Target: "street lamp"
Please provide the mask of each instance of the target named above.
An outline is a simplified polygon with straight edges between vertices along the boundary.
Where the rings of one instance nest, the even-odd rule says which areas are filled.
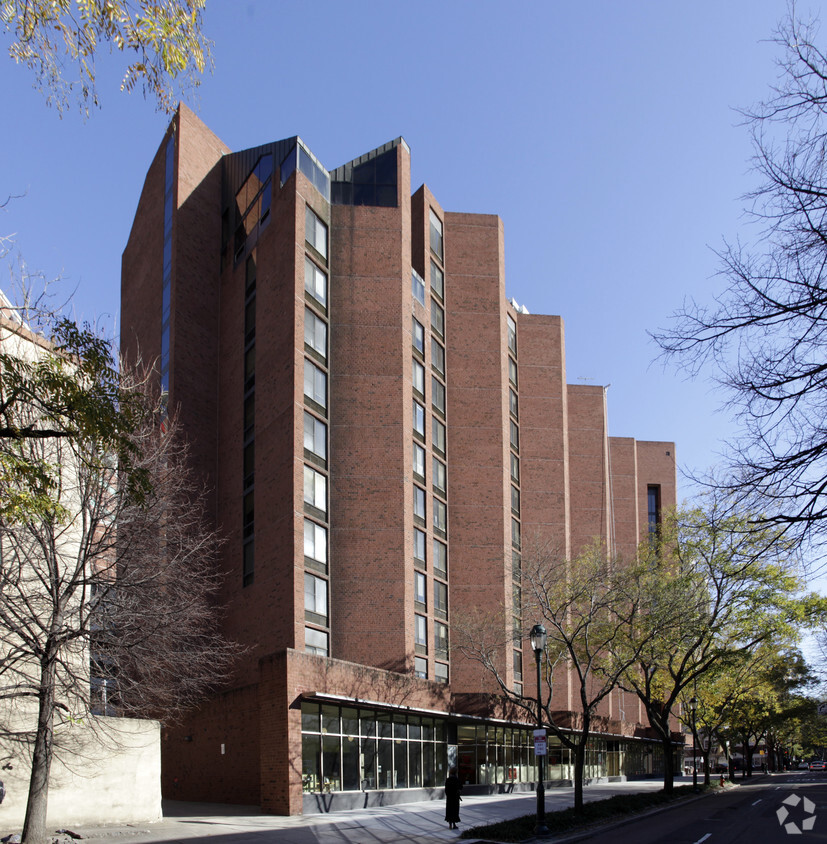
[[[547,632],[543,624],[535,624],[530,631],[530,642],[535,655],[537,683],[537,723],[539,732],[543,730],[541,682],[541,658],[547,643]],[[539,778],[537,789],[537,821],[535,832],[538,835],[549,833],[545,822],[544,785],[544,755],[536,755]]]
[[[697,775],[696,736],[696,717],[697,699],[693,696],[689,701],[689,706],[691,714],[692,724],[693,750],[693,791],[698,792]]]

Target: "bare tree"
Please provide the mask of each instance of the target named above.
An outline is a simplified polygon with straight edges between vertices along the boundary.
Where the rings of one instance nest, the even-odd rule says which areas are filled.
[[[574,560],[567,560],[553,545],[538,543],[535,549],[522,553],[522,617],[541,621],[547,629],[548,637],[543,668],[542,712],[549,729],[572,754],[574,759],[574,809],[582,811],[586,747],[595,725],[599,706],[617,686],[619,677],[633,665],[640,653],[615,646],[619,633],[634,624],[639,605],[634,580],[629,578],[627,570],[608,558],[603,546],[595,545]],[[509,687],[502,665],[502,655],[527,640],[528,631],[519,628],[508,634],[507,614],[503,612],[483,623],[484,613],[475,613],[475,619],[454,624],[454,646],[465,656],[480,663],[497,684],[503,696],[533,719],[537,717],[537,697]],[[578,706],[574,713],[555,709],[554,688],[567,674],[572,677]]]
[[[132,431],[134,469],[143,473],[149,483],[136,488],[125,475],[114,454],[97,440],[80,437],[16,440],[13,445],[22,458],[53,466],[52,507],[0,521],[0,698],[21,704],[27,699],[37,702],[30,729],[21,736],[33,744],[31,779],[23,837],[26,844],[44,842],[50,765],[55,751],[55,730],[63,721],[88,715],[93,710],[169,718],[194,703],[225,677],[237,651],[220,636],[212,598],[219,585],[215,559],[218,538],[205,524],[202,496],[189,479],[186,450],[172,418],[161,428],[156,406],[144,394],[143,422]],[[14,483],[14,477],[2,476],[0,485]]]
[[[721,477],[710,482],[733,492],[753,510],[757,524],[778,526],[790,534],[822,541],[827,537],[827,434],[823,422],[827,408],[827,113],[827,54],[817,46],[818,26],[798,20],[793,2],[773,38],[781,51],[778,82],[767,99],[743,113],[751,129],[754,149],[753,166],[761,182],[748,197],[748,215],[757,228],[755,242],[726,244],[720,254],[724,291],[709,305],[688,300],[676,314],[672,327],[654,335],[666,356],[694,376],[708,365],[724,390],[741,428],[728,450],[728,464]]]

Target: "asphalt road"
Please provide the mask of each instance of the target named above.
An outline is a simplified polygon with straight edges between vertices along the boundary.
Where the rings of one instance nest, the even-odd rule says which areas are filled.
[[[684,805],[607,830],[599,831],[578,840],[642,844],[777,844],[827,842],[827,773],[801,771],[761,779],[753,785],[747,780],[738,780],[739,788],[707,796]]]

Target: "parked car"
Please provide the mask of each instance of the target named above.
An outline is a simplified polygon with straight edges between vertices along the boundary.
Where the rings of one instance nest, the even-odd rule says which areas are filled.
[[[823,771],[827,770],[827,762],[820,760],[816,760],[809,763],[809,771]]]
[[[798,769],[803,770],[808,770],[809,768],[809,763],[805,761],[801,761],[798,765]]]

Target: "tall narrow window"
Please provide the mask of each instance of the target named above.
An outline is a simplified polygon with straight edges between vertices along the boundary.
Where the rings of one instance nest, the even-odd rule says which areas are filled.
[[[304,554],[306,559],[322,565],[326,570],[327,558],[327,532],[325,528],[318,524],[307,519],[304,520]]]
[[[306,242],[311,246],[325,259],[327,259],[327,227],[317,215],[312,210],[309,206],[306,206],[305,233]]]
[[[425,478],[425,452],[424,448],[416,443],[413,443],[413,473],[424,482]]]
[[[660,486],[654,485],[647,486],[648,531],[651,537],[657,534],[661,520],[660,490]]]
[[[327,374],[308,360],[308,359],[304,359],[304,396],[323,409],[326,408]]]
[[[305,596],[305,616],[308,621],[326,625],[328,612],[327,591],[327,581],[306,572],[304,578],[305,586],[304,590]]]
[[[416,318],[412,318],[412,340],[414,348],[424,356],[425,351],[425,344],[424,327]]]
[[[326,460],[326,425],[315,417],[305,411],[304,414],[304,451],[314,454],[323,460]]]
[[[414,527],[414,559],[416,563],[424,567],[426,559],[426,533]]]
[[[443,227],[442,222],[431,208],[429,217],[430,227],[430,247],[435,256],[441,261],[443,260]]]
[[[440,299],[444,299],[444,276],[442,271],[432,259],[430,263],[431,274],[430,272],[431,289],[433,294],[437,295]]]
[[[413,489],[414,493],[414,516],[424,522],[426,514],[425,491],[418,486],[414,485]]]
[[[319,354],[321,358],[326,360],[327,352],[327,324],[315,314],[309,308],[305,308],[305,345]]]
[[[435,417],[432,417],[432,431],[433,441],[432,443],[434,450],[444,456],[446,445],[445,439],[446,435],[446,430],[444,424]]]
[[[327,509],[326,504],[327,480],[326,476],[306,465],[304,467],[304,502],[314,508],[324,513]]]
[[[443,579],[447,579],[447,546],[438,539],[433,539],[433,561],[434,573]]]
[[[425,283],[421,276],[412,268],[412,296],[424,306],[425,302]]]
[[[423,396],[425,392],[425,371],[423,365],[418,361],[414,359],[412,363],[412,375],[413,389]]]
[[[305,257],[305,290],[310,295],[324,307],[327,307],[327,276],[309,257]]]

